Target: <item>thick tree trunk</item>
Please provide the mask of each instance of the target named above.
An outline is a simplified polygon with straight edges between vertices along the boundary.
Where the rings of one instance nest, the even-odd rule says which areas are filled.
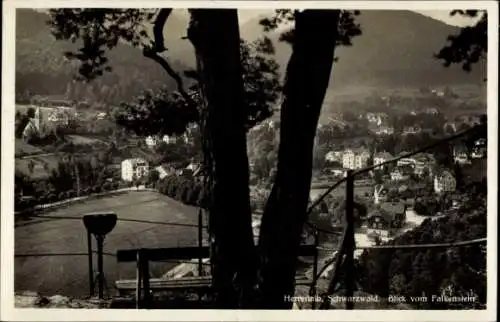
[[[259,240],[262,261],[260,289],[262,293],[261,309],[287,309],[292,307],[292,303],[285,300],[286,295],[293,296],[298,253],[303,227],[306,220],[306,209],[308,205],[312,172],[312,157],[315,134],[323,100],[328,86],[334,56],[339,16],[339,10],[305,10],[295,16],[295,31],[292,55],[288,64],[284,93],[284,101],[281,108],[280,144],[278,155],[278,168],[273,188],[263,214]]]
[[[217,298],[217,308],[235,308],[246,305],[247,300],[240,297],[251,293],[256,279],[256,255],[253,238],[249,197],[249,170],[246,143],[245,122],[246,112],[243,95],[242,69],[240,59],[240,41],[237,10],[229,9],[192,9],[191,14],[191,22],[188,35],[195,48],[202,95],[204,103],[201,113],[201,126],[205,159],[209,177],[207,184],[211,192],[211,198],[209,206],[209,228],[212,239],[212,253],[211,257],[213,285]]]

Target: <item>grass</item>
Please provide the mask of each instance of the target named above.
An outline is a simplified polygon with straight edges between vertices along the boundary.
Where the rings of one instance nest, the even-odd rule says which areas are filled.
[[[114,281],[118,279],[129,279],[135,277],[135,263],[128,263],[117,265],[116,259],[113,255],[119,249],[149,248],[191,246],[197,245],[197,227],[172,226],[149,223],[143,223],[120,221],[120,219],[128,219],[179,223],[196,225],[198,208],[184,205],[158,193],[150,192],[130,192],[119,195],[90,200],[73,204],[45,213],[44,216],[66,216],[75,219],[38,219],[15,229],[15,254],[52,253],[81,253],[81,256],[59,256],[17,257],[15,261],[15,291],[34,291],[49,295],[60,294],[67,296],[82,297],[88,295],[89,284],[88,279],[87,246],[86,232],[81,217],[86,213],[100,211],[114,211],[118,216],[119,220],[113,230],[105,239],[104,252],[109,253],[104,259],[104,268],[106,283],[109,290],[105,295],[115,295]],[[170,262],[151,263],[151,277],[159,277],[177,264]]]

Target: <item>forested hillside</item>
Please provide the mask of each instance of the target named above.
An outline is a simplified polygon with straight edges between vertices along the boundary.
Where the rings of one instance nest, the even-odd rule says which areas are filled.
[[[391,295],[420,296],[424,295],[430,298],[434,295],[440,296],[444,293],[449,296],[477,296],[475,303],[461,301],[444,303],[436,302],[411,303],[423,309],[484,308],[486,301],[486,244],[479,243],[463,247],[403,249],[375,249],[364,252],[360,258],[358,265],[359,281],[363,291],[385,297]],[[479,185],[471,193],[470,200],[461,208],[455,214],[434,220],[428,219],[420,226],[389,242],[389,244],[398,245],[450,243],[477,239],[486,237],[486,190]]]
[[[50,27],[46,24],[50,17],[43,13],[27,9],[18,9],[16,19],[16,95],[19,101],[33,94],[62,97],[72,100],[80,100],[84,99],[91,102],[99,102],[111,104],[118,104],[123,101],[128,100],[146,89],[155,89],[163,86],[174,89],[175,84],[165,71],[158,67],[157,63],[143,56],[140,50],[124,44],[119,45],[109,53],[110,66],[114,69],[90,83],[74,82],[73,77],[77,75],[78,63],[69,61],[64,58],[64,52],[79,48],[78,44],[65,41],[58,41],[50,34]],[[176,70],[182,71],[187,68],[177,60],[168,60]]]

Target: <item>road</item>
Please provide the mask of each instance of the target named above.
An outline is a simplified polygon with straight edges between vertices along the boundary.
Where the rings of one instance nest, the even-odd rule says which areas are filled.
[[[85,213],[99,211],[113,211],[117,213],[119,220],[113,230],[105,239],[104,252],[115,254],[118,249],[190,246],[197,245],[197,227],[173,226],[121,221],[120,219],[133,219],[191,224],[196,225],[198,209],[177,202],[163,195],[151,192],[132,192],[121,195],[86,201],[57,209],[44,215],[59,216],[67,216],[75,219],[39,219],[15,229],[15,291],[35,291],[49,295],[60,294],[68,296],[83,297],[89,295],[88,266],[88,256],[53,256],[23,257],[22,254],[61,253],[87,253],[86,231],[80,218]],[[104,268],[106,283],[112,294],[115,280],[121,278],[135,278],[135,263],[128,263],[117,265],[115,257],[109,255],[104,257]],[[157,278],[177,264],[177,263],[151,263],[151,274]],[[97,261],[95,257],[94,267]]]

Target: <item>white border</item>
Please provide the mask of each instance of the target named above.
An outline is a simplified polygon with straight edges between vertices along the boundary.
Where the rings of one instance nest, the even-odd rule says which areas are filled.
[[[185,321],[213,320],[264,321],[303,321],[307,320],[326,321],[336,320],[347,321],[496,321],[497,261],[496,255],[497,235],[497,165],[498,101],[498,9],[496,1],[334,1],[309,2],[303,1],[160,1],[106,1],[102,0],[82,1],[55,0],[47,1],[20,0],[12,1],[3,1],[2,92],[2,160],[1,169],[2,173],[1,260],[1,320],[16,321],[109,321],[164,321],[168,320]],[[14,160],[14,139],[12,135],[14,129],[15,25],[15,8],[88,7],[164,7],[169,6],[175,8],[202,7],[237,7],[242,9],[287,8],[319,8],[417,10],[487,9],[489,17],[488,36],[488,95],[487,99],[488,105],[488,231],[487,258],[488,286],[487,291],[488,309],[483,311],[421,311],[417,310],[405,311],[382,310],[326,311],[266,311],[260,310],[246,311],[186,310],[169,311],[161,310],[85,310],[55,309],[13,309],[13,253],[14,247],[13,228],[13,189],[8,188],[13,186]]]

